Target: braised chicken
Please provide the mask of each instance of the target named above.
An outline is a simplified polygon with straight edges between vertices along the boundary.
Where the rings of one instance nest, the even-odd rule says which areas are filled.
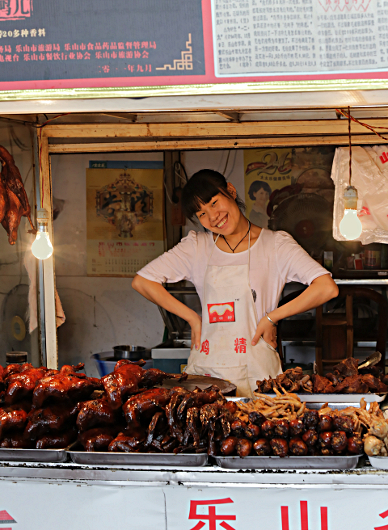
[[[101,451],[107,451],[110,444],[116,437],[119,429],[115,425],[110,427],[100,427],[91,429],[78,434],[78,440],[82,445],[86,451],[90,452]]]
[[[26,399],[32,399],[33,392],[38,382],[45,376],[47,369],[43,367],[39,368],[32,368],[32,367],[18,373],[14,373],[8,376],[6,380],[7,389],[6,390],[4,399],[6,404],[10,405],[19,401]]]
[[[36,232],[30,216],[31,211],[27,195],[25,191],[21,176],[12,156],[3,146],[0,146],[0,162],[2,166],[1,170],[0,189],[0,221],[8,234],[9,244],[14,245],[17,239],[17,232],[20,222],[22,216],[27,217],[30,223],[33,232]]]
[[[83,432],[97,426],[106,426],[113,425],[118,422],[118,414],[113,410],[108,402],[105,398],[83,402],[79,404],[79,411],[76,422],[79,431]]]
[[[36,449],[61,449],[66,447],[76,440],[77,436],[77,432],[74,426],[64,432],[58,433],[47,434],[37,440],[36,445]]]
[[[113,372],[103,377],[102,382],[109,402],[112,408],[117,409],[121,407],[129,396],[137,393],[140,389],[149,388],[157,384],[162,383],[164,379],[176,379],[179,381],[186,379],[187,375],[171,374],[153,368],[146,370],[139,365],[128,360],[119,360],[116,364]]]
[[[24,429],[27,422],[28,412],[28,404],[22,408],[23,407],[16,405],[5,407],[0,409],[0,440],[4,435],[5,433],[12,430],[16,431]]]
[[[65,430],[73,424],[74,424],[78,411],[78,407],[71,404],[57,404],[41,409],[33,409],[28,415],[25,431],[26,436],[29,440],[34,441],[46,434],[58,433]]]
[[[67,365],[63,366],[59,372],[53,375],[42,378],[37,385],[33,393],[33,405],[37,408],[42,408],[44,404],[59,401],[73,403],[87,399],[95,390],[101,389],[101,383],[99,379],[88,377],[84,374],[77,374],[76,372],[84,367],[84,363],[80,363],[76,366],[71,366]]]
[[[376,367],[368,367],[368,373],[364,368],[363,373],[359,373],[358,368],[358,359],[352,358],[347,358],[333,367],[332,372],[324,376],[316,374],[312,375],[304,374],[301,367],[292,368],[279,375],[275,379],[269,378],[261,381],[257,381],[257,387],[256,394],[264,393],[268,394],[278,391],[286,391],[291,393],[300,392],[304,392],[320,394],[345,393],[356,393],[360,394],[369,392],[388,393],[388,377],[381,374]]]

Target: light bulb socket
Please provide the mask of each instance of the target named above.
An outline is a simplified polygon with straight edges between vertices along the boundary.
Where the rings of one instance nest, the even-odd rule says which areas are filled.
[[[358,194],[357,189],[353,186],[347,186],[347,187],[344,192],[344,209],[350,209],[357,210],[357,206]]]

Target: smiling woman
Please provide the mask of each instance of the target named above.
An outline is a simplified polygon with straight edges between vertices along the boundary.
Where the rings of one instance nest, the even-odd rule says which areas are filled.
[[[281,373],[281,365],[276,348],[276,325],[279,320],[307,310],[320,305],[338,294],[338,289],[327,270],[314,261],[286,232],[274,232],[259,227],[247,220],[243,213],[244,205],[237,195],[236,188],[219,173],[206,169],[194,174],[185,187],[182,194],[182,203],[186,217],[199,221],[206,231],[199,233],[193,231],[176,246],[140,270],[131,284],[137,291],[151,301],[186,320],[192,328],[192,348],[188,363],[188,373],[219,377],[235,383],[239,396],[252,396],[252,392],[256,387],[256,380],[275,376]],[[186,279],[194,283],[202,304],[202,318],[167,292],[161,284],[165,282],[171,283]],[[287,304],[278,308],[279,298],[286,282],[296,281],[310,285],[302,294]]]

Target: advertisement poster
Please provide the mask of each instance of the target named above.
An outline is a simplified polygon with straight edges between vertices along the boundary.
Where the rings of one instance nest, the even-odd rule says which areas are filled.
[[[99,169],[86,169],[87,201],[87,275],[92,276],[110,276],[133,277],[138,270],[164,252],[163,183],[163,169]]]
[[[73,0],[53,3],[49,0],[0,0],[0,90],[84,88],[149,87],[243,82],[354,79],[386,79],[388,75],[388,33],[386,0],[133,0],[129,3],[123,0],[77,2]]]
[[[330,177],[334,151],[333,147],[318,146],[320,147],[294,148],[272,148],[244,150],[245,198],[247,218],[254,224],[267,229],[271,211],[268,208],[269,198],[275,190],[284,190],[285,197],[299,193],[315,193],[322,196],[332,204],[334,196],[333,184]]]

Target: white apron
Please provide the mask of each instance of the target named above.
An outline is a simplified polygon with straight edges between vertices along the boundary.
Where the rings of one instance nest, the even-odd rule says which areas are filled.
[[[216,239],[208,261],[204,281],[202,316],[201,349],[197,351],[193,345],[188,362],[187,373],[191,374],[212,376],[228,380],[237,386],[237,396],[253,397],[253,391],[257,388],[256,381],[270,377],[274,378],[282,372],[279,355],[276,350],[261,337],[256,346],[252,346],[251,342],[257,328],[258,318],[249,281],[250,249],[250,234],[249,232],[248,263],[234,266],[213,266],[209,264],[219,235]]]

